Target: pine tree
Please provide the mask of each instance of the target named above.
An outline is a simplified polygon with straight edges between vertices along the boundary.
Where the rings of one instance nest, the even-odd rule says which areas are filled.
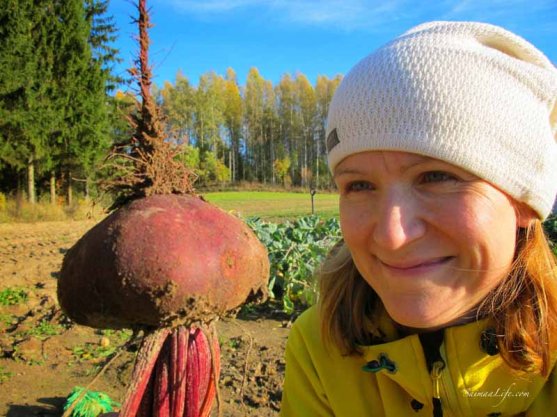
[[[106,81],[106,88],[108,93],[112,93],[116,89],[118,85],[127,81],[123,76],[114,74],[114,64],[123,62],[119,55],[119,50],[112,45],[117,40],[117,30],[112,16],[107,15],[109,0],[85,0],[85,17],[90,29],[88,40],[92,50],[94,60],[100,63],[101,68]]]
[[[24,125],[25,119],[25,102],[27,87],[34,74],[33,45],[28,41],[31,29],[31,17],[29,11],[29,3],[18,0],[7,0],[0,9],[0,168],[10,167],[16,171],[22,170],[26,165],[26,161],[29,151]]]
[[[107,108],[105,100],[105,85],[106,79],[99,62],[94,60],[89,42],[90,27],[85,18],[85,10],[82,0],[65,0],[55,4],[53,16],[56,22],[55,29],[52,34],[55,47],[52,67],[54,92],[51,98],[56,107],[59,118],[57,128],[50,133],[49,142],[53,154],[57,151],[57,169],[62,172],[66,183],[67,203],[71,205],[73,196],[73,178],[79,178],[86,182],[94,172],[94,167],[102,152],[107,148],[108,137]]]
[[[48,32],[44,20],[48,20],[50,6],[36,8],[32,0],[6,0],[0,12],[0,159],[14,171],[19,179],[26,170],[27,178],[27,192],[30,203],[35,203],[35,168],[38,160],[46,154],[45,137],[41,132],[50,128],[55,118],[51,106],[46,106],[49,89],[46,83],[42,83],[43,78],[49,80],[51,73],[48,67],[53,55],[42,55],[38,46],[47,43]],[[18,192],[22,182],[18,180]],[[44,107],[44,111],[37,111]]]
[[[102,70],[100,61],[94,59],[88,42],[91,30],[86,18],[82,0],[46,1],[20,0],[7,0],[6,7],[0,10],[0,31],[2,31],[0,53],[0,142],[2,149],[1,158],[15,170],[21,173],[26,167],[28,182],[28,193],[30,201],[34,201],[35,191],[35,175],[50,175],[51,201],[55,201],[55,186],[56,174],[64,173],[70,202],[72,196],[71,180],[74,176],[87,177],[94,171],[95,162],[106,149],[108,138],[107,110],[105,89],[106,73]]]
[[[123,101],[118,101],[114,93],[118,86],[129,84],[130,80],[121,74],[115,74],[114,70],[115,64],[122,62],[117,48],[113,45],[117,38],[118,31],[115,25],[113,17],[107,14],[110,0],[84,0],[85,17],[89,27],[89,34],[88,41],[92,51],[92,57],[99,67],[104,80],[105,96],[105,103],[101,108],[105,113],[107,129],[103,134],[96,150],[90,149],[89,156],[85,161],[85,169],[86,184],[94,183],[94,174],[98,171],[94,169],[106,155],[108,147],[113,143],[117,143],[130,136],[129,125],[126,118],[130,115],[129,107]]]

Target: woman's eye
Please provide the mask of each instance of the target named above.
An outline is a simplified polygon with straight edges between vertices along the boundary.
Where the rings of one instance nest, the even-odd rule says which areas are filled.
[[[422,175],[422,178],[425,183],[437,182],[454,181],[458,179],[453,175],[449,173],[441,171],[430,171],[432,172],[427,172]]]
[[[346,191],[351,192],[356,192],[372,190],[373,189],[372,185],[368,182],[364,181],[356,181],[349,183],[346,187]]]

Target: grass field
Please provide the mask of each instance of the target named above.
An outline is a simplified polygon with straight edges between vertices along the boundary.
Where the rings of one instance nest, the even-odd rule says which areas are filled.
[[[263,192],[253,191],[247,192],[241,191],[239,192],[215,192],[202,194],[206,200],[220,207],[225,210],[234,210],[243,217],[250,217],[255,216],[260,217],[265,220],[276,221],[284,220],[311,214],[311,197],[309,193],[269,192]],[[321,194],[317,193],[314,197],[314,201],[315,213],[323,217],[338,217],[338,194],[325,193]]]
[[[309,193],[300,193],[276,191],[228,191],[224,192],[199,192],[206,200],[228,211],[234,211],[244,218],[256,216],[268,221],[278,222],[312,214],[311,197]],[[20,203],[20,208],[16,211],[16,200],[12,199],[0,205],[0,223],[81,220],[93,219],[99,221],[106,215],[100,205],[93,206],[87,201],[80,199],[70,208],[59,205],[52,206],[49,202],[42,201],[32,204],[26,202]],[[323,217],[338,217],[338,195],[333,193],[317,193],[314,197],[315,213]]]

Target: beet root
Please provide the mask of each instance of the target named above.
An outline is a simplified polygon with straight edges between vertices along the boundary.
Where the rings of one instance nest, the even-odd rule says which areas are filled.
[[[58,284],[58,297],[62,310],[77,323],[98,328],[153,327],[174,327],[182,324],[188,327],[196,323],[206,323],[238,307],[247,300],[265,299],[269,272],[269,263],[266,251],[249,227],[235,217],[197,197],[186,195],[157,195],[134,201],[110,215],[84,235],[66,254]]]
[[[132,379],[124,398],[120,417],[209,417],[216,394],[220,364],[219,347],[215,335],[213,320],[249,300],[260,301],[266,297],[269,268],[267,252],[248,226],[238,219],[194,196],[182,195],[157,195],[134,201],[110,215],[84,235],[65,255],[58,284],[58,298],[63,311],[77,323],[97,328],[141,328],[145,335],[135,363]],[[209,338],[203,330],[211,328]]]

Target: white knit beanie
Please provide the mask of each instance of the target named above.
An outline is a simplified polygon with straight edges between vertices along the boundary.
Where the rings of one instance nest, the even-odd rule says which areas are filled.
[[[520,37],[499,27],[483,23],[463,22],[432,22],[417,26],[360,61],[344,78],[333,97],[328,114],[327,139],[328,162],[331,170],[348,155],[369,150],[399,150],[430,156],[463,168],[493,184],[517,200],[526,203],[543,219],[550,213],[557,190],[557,69],[538,49]]]

